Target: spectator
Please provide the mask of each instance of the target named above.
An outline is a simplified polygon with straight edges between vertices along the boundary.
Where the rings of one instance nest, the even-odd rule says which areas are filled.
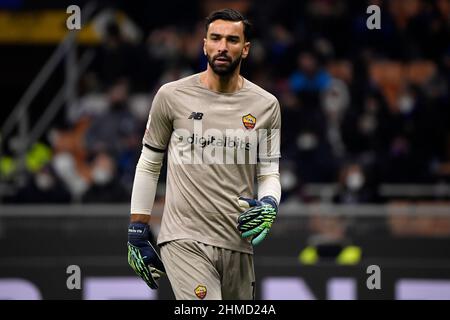
[[[91,184],[88,190],[83,196],[82,201],[89,203],[100,203],[125,202],[130,200],[130,192],[125,189],[121,184],[118,178],[115,165],[114,160],[107,152],[99,152],[92,161],[91,174]]]
[[[339,173],[338,187],[338,191],[334,199],[334,203],[345,204],[349,204],[370,203],[377,202],[376,192],[370,184],[366,175],[365,171],[359,163],[355,162],[350,162],[343,166]]]
[[[58,177],[51,165],[46,165],[34,174],[29,173],[27,176],[28,181],[24,186],[20,188],[14,196],[5,199],[5,203],[69,203],[72,199],[71,193],[69,191],[62,180]]]
[[[112,153],[114,157],[118,159],[125,153],[130,150],[135,150],[140,143],[141,129],[139,123],[128,109],[128,96],[129,92],[128,81],[121,79],[108,89],[107,95],[109,104],[109,108],[105,114],[96,115],[90,125],[85,137],[86,147],[89,153],[94,154],[103,151]]]

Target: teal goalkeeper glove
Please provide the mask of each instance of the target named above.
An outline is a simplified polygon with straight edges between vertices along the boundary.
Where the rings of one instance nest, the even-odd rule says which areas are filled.
[[[240,197],[238,201],[240,206],[248,209],[238,216],[238,230],[242,233],[240,237],[245,238],[252,237],[252,245],[258,245],[267,235],[278,212],[278,207],[275,198],[267,196],[259,200]]]
[[[128,263],[138,276],[142,278],[151,289],[157,289],[158,285],[157,281],[161,276],[165,275],[165,268],[158,254],[149,241],[150,233],[148,224],[137,222],[130,223],[128,230]]]

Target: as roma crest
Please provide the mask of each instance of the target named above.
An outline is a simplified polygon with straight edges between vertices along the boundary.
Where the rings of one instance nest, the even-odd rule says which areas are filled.
[[[256,119],[253,115],[249,114],[245,115],[242,118],[243,123],[247,130],[248,129],[253,129],[255,127],[256,123]]]
[[[206,286],[202,285],[198,285],[195,289],[194,291],[196,295],[199,299],[204,299],[207,293],[207,289]]]

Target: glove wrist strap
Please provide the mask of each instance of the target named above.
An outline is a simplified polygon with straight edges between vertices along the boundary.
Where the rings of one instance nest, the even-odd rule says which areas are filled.
[[[140,241],[144,241],[149,240],[149,225],[145,223],[139,222],[133,222],[129,224],[128,231],[128,241],[133,244]]]
[[[264,196],[264,197],[260,199],[260,201],[266,203],[270,205],[278,211],[278,206],[277,202],[275,198],[271,196]]]

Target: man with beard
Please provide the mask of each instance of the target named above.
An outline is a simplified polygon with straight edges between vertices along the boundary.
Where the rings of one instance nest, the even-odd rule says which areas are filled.
[[[208,61],[206,71],[163,85],[157,93],[153,101],[144,135],[142,152],[137,165],[131,200],[131,215],[128,233],[128,262],[133,269],[153,290],[158,287],[158,277],[167,273],[176,299],[254,299],[255,278],[253,260],[253,246],[259,244],[267,235],[276,216],[281,195],[278,164],[280,155],[279,147],[280,109],[277,98],[240,75],[241,62],[249,55],[250,44],[249,40],[250,24],[238,11],[225,9],[212,13],[206,20],[206,35],[203,49]],[[166,148],[168,152],[168,168],[165,206],[158,241],[161,251],[161,259],[149,241],[149,223],[162,161]]]

